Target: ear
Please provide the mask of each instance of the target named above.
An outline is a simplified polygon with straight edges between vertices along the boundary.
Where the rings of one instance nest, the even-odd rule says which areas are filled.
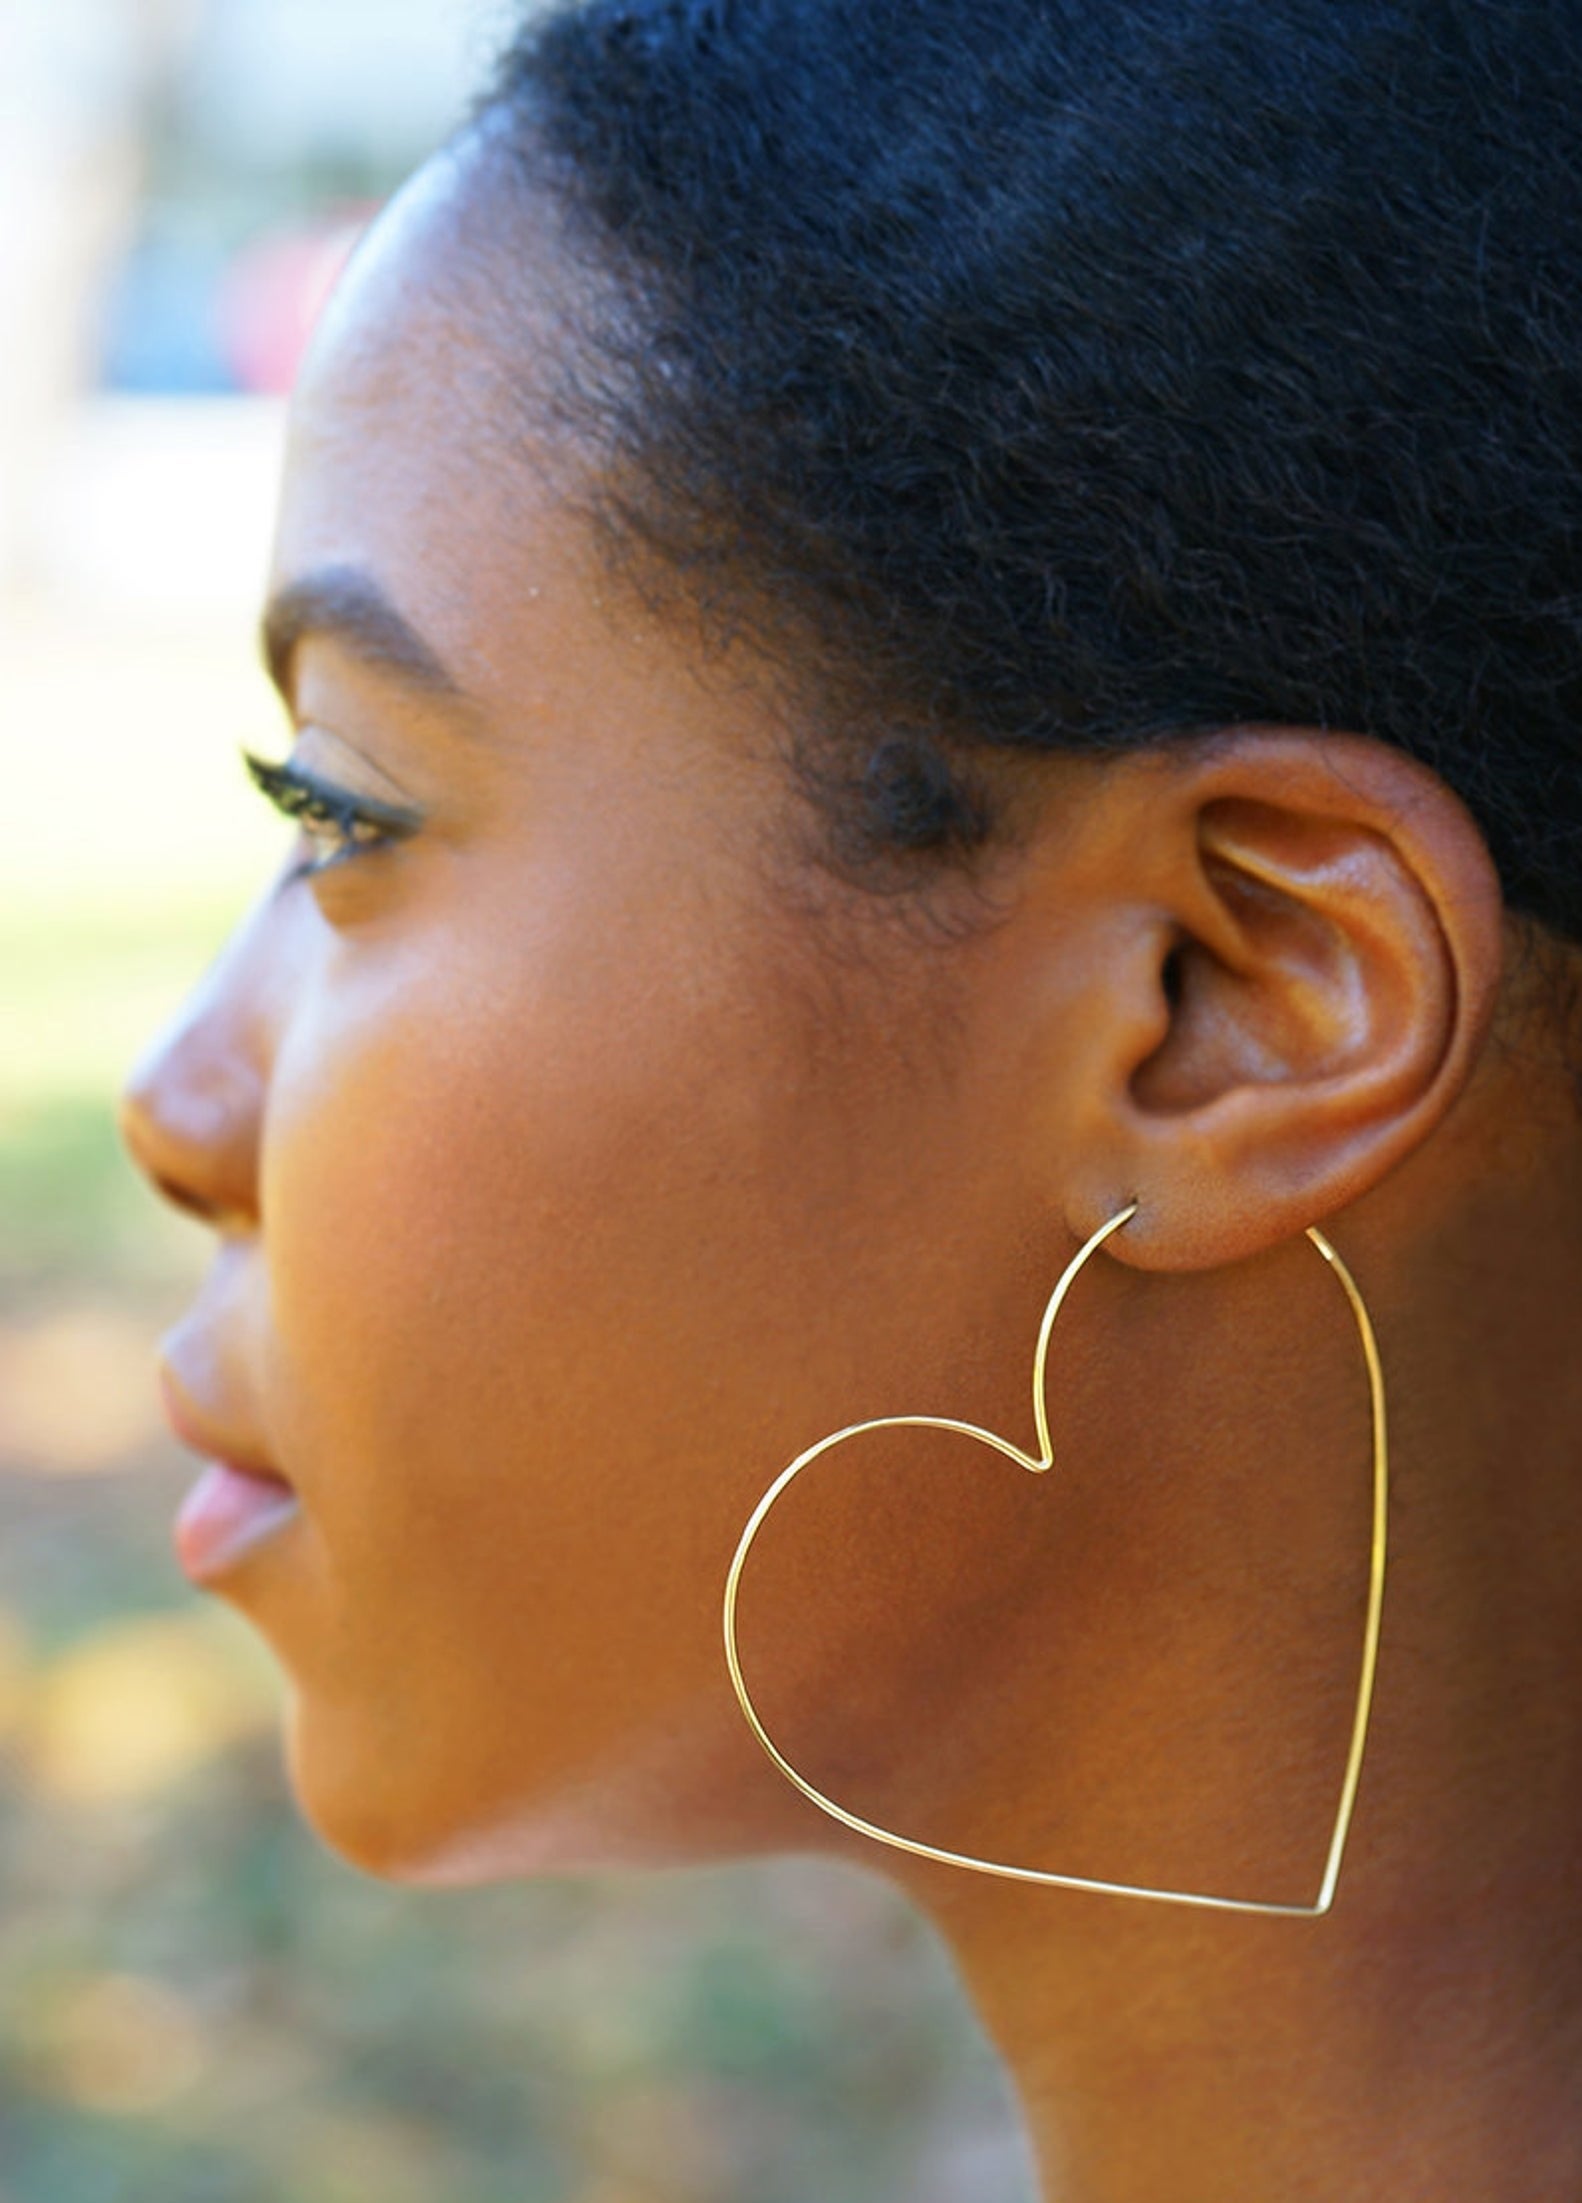
[[[1202,1268],[1256,1254],[1357,1199],[1435,1131],[1464,1085],[1488,1029],[1498,994],[1504,945],[1500,882],[1478,826],[1458,796],[1430,769],[1371,737],[1287,728],[1239,727],[1106,766],[1101,830],[1081,871],[1093,926],[1074,1029],[1082,1034],[1080,1080],[1065,1088],[1082,1121],[1068,1128],[1068,1223],[1081,1238],[1133,1198],[1139,1211],[1105,1246],[1117,1258],[1147,1268]]]

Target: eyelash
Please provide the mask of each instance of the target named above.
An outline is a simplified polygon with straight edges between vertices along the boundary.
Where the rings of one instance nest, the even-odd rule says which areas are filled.
[[[241,754],[252,781],[281,814],[297,819],[305,833],[332,831],[342,836],[341,845],[327,858],[305,861],[287,874],[283,884],[322,873],[358,855],[408,837],[418,826],[418,814],[360,799],[296,766],[265,761],[244,748]]]

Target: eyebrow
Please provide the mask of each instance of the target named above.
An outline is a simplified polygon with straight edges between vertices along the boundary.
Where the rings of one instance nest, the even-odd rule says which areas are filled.
[[[283,697],[290,702],[294,658],[301,643],[312,635],[335,639],[366,663],[427,695],[464,701],[464,691],[428,641],[408,622],[369,572],[346,564],[322,568],[290,583],[271,596],[260,625],[260,644],[268,674]]]

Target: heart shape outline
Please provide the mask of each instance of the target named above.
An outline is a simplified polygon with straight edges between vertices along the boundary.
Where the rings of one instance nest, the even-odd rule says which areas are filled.
[[[849,1425],[824,1437],[795,1457],[764,1492],[741,1535],[726,1578],[723,1614],[726,1663],[739,1704],[757,1740],[784,1777],[821,1810],[853,1831],[915,1856],[985,1874],[1044,1885],[1236,1912],[1316,1919],[1329,1911],[1333,1902],[1353,1812],[1371,1710],[1382,1616],[1388,1503],[1388,1452],[1382,1367],[1375,1335],[1361,1292],[1339,1253],[1315,1225],[1304,1231],[1343,1287],[1357,1327],[1368,1373],[1372,1435],[1373,1509],[1368,1601],[1364,1624],[1361,1670],[1347,1757],[1318,1898],[1308,1906],[1090,1879],[982,1859],[898,1834],[849,1811],[827,1796],[797,1770],[771,1739],[748,1692],[735,1635],[740,1584],[747,1556],[768,1514],[794,1478],[813,1462],[848,1439],[873,1430],[904,1427],[942,1429],[975,1438],[1035,1474],[1046,1474],[1055,1464],[1045,1396],[1045,1363],[1055,1318],[1074,1279],[1091,1254],[1138,1210],[1134,1200],[1099,1227],[1071,1258],[1051,1294],[1040,1325],[1033,1365],[1033,1410],[1040,1452],[1033,1456],[996,1432],[953,1418],[919,1415],[886,1416]]]

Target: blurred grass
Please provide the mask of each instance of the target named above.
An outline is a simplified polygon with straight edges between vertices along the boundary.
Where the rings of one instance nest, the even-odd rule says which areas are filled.
[[[194,1242],[190,1227],[162,1214],[129,1168],[114,1126],[114,1096],[137,1053],[181,999],[233,920],[232,908],[204,902],[189,909],[132,911],[113,923],[89,910],[0,913],[0,969],[8,973],[5,1031],[0,1043],[0,1306],[17,1294],[89,1274],[131,1283],[187,1270]]]
[[[209,1254],[204,1229],[157,1204],[119,1150],[112,1107],[120,1080],[278,860],[286,831],[244,783],[234,744],[279,741],[242,618],[193,630],[32,609],[0,648],[0,737],[15,856],[0,878],[0,2171],[0,2203],[1024,2203],[1032,2191],[1000,2076],[934,1938],[879,1879],[800,1861],[722,1871],[416,1892],[377,1883],[330,1855],[299,1823],[282,1770],[279,1671],[240,1616],[190,1589],[171,1555],[168,1522],[193,1468],[165,1434],[152,1390],[154,1342],[186,1302]]]

